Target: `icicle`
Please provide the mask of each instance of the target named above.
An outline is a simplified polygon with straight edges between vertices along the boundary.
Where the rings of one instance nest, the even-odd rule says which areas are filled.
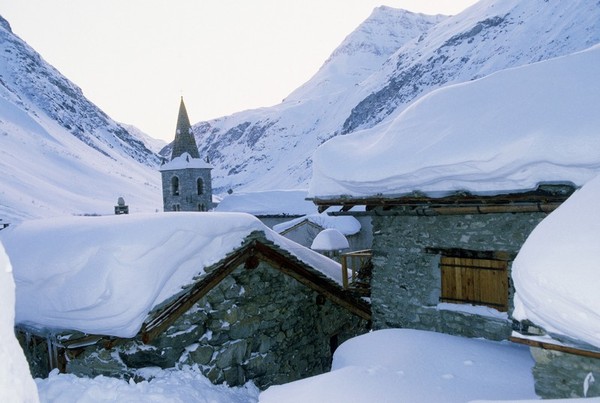
[[[583,387],[583,391],[584,397],[587,397],[588,390],[591,384],[593,384],[595,381],[594,377],[592,372],[591,372],[587,374],[584,380]]]

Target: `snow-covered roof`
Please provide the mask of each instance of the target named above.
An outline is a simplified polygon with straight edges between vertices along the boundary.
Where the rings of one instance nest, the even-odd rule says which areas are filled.
[[[381,195],[390,197],[418,192],[433,196],[463,191],[479,194],[496,194],[535,189],[540,182],[570,182],[581,185],[596,175],[600,168],[600,115],[596,106],[600,104],[600,45],[582,52],[518,68],[504,70],[478,80],[443,88],[426,95],[400,114],[373,128],[331,139],[314,153],[313,176],[309,191],[311,197],[334,198],[344,195],[359,197]]]
[[[212,165],[202,159],[198,158],[192,158],[189,153],[186,152],[181,155],[172,159],[172,160],[163,164],[159,167],[159,171],[165,171],[182,169],[189,168],[194,168],[213,169]]]
[[[215,210],[219,212],[242,212],[252,214],[257,216],[280,215],[303,215],[316,213],[317,209],[313,203],[307,200],[307,190],[271,190],[269,191],[243,192],[230,194],[224,197]]]
[[[339,264],[272,231],[252,215],[237,213],[170,213],[93,217],[66,217],[29,221],[2,231],[0,239],[4,244],[13,264],[17,289],[16,323],[41,328],[78,330],[86,333],[124,337],[135,336],[151,310],[181,292],[183,286],[191,284],[197,276],[204,274],[204,269],[219,262],[239,247],[249,235],[257,231],[263,232],[265,238],[303,263],[318,270],[332,280],[341,283],[341,268]]]
[[[325,229],[318,234],[314,239],[311,245],[311,249],[321,251],[337,251],[349,248],[349,244],[348,241],[343,234],[339,231],[335,229]]]
[[[273,226],[273,230],[281,234],[294,227],[304,222],[309,222],[318,226],[324,229],[335,229],[342,233],[343,235],[348,236],[357,234],[361,229],[361,224],[357,219],[351,216],[331,216],[326,213],[322,213],[318,214],[311,214],[284,222]]]
[[[600,272],[597,261],[600,254],[600,243],[598,239],[600,232],[600,211],[597,206],[600,195],[600,177],[596,177],[581,188],[536,227],[522,247],[512,266],[512,276],[516,292],[514,299],[515,308],[513,317],[519,320],[528,319],[549,332],[586,342],[600,349],[600,294],[597,289],[600,282]]]

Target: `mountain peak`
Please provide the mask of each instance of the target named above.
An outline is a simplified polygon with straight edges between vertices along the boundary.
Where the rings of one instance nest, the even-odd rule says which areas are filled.
[[[0,26],[1,26],[9,32],[13,33],[9,22],[0,15]]]

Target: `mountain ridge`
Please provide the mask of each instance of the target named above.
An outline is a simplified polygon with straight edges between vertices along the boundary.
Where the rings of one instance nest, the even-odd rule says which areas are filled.
[[[246,111],[193,125],[200,154],[208,156],[215,167],[213,174],[215,190],[221,193],[231,188],[247,191],[306,187],[311,174],[312,154],[317,147],[330,138],[374,126],[392,115],[399,113],[412,102],[432,90],[450,84],[472,80],[500,70],[575,52],[600,41],[600,7],[586,0],[565,3],[554,0],[503,1],[483,0],[459,14],[447,18],[429,19],[429,29],[408,30],[409,34],[392,54],[378,61],[379,66],[366,74],[358,73],[359,81],[346,80],[347,91],[339,92],[326,75],[329,71],[343,71],[351,66],[344,60],[335,65],[344,43],[340,45],[313,78],[291,94],[280,104],[271,107]],[[393,15],[386,17],[397,21],[410,15],[414,27],[418,26],[418,18],[431,18],[388,8],[379,9],[344,41],[354,36],[359,44],[363,38],[359,35],[366,25],[377,25],[386,13],[393,10]]]

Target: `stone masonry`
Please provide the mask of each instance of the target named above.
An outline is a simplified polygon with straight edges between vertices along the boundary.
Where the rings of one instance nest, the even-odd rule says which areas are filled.
[[[440,255],[426,252],[426,248],[455,248],[488,251],[503,251],[515,255],[533,228],[547,215],[543,213],[521,213],[425,216],[409,216],[401,207],[397,207],[385,216],[373,216],[373,262],[372,295],[373,327],[377,329],[396,327],[402,327],[436,331],[470,337],[484,337],[490,339],[506,339],[510,336],[511,324],[508,320],[437,309],[441,292]],[[512,284],[509,299],[512,300]]]
[[[213,383],[226,383],[231,386],[243,384],[252,379],[260,389],[326,372],[330,369],[333,349],[346,339],[367,332],[367,322],[325,299],[317,293],[288,276],[261,263],[256,269],[245,269],[242,265],[222,281],[154,341],[146,345],[136,338],[106,350],[101,346],[88,347],[82,352],[70,353],[66,366],[67,372],[87,376],[104,375],[134,377],[136,369],[151,366],[166,368],[184,365],[197,365]]]

